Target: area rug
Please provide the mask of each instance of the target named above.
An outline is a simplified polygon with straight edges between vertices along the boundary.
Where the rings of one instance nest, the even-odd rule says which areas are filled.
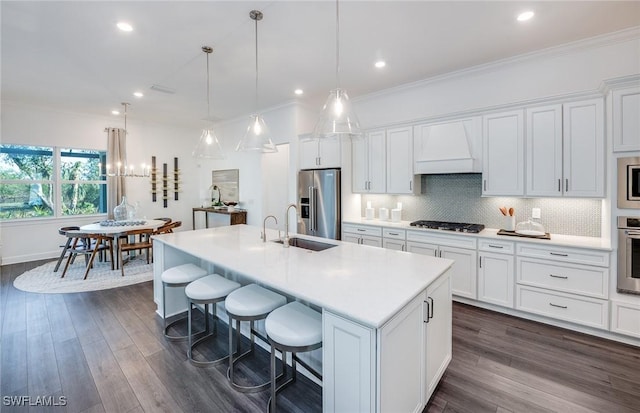
[[[64,267],[64,261],[57,272],[53,272],[56,261],[49,262],[24,273],[16,278],[13,284],[15,288],[28,292],[41,293],[68,293],[100,290],[114,288],[148,281],[153,279],[153,264],[146,264],[146,259],[135,259],[125,264],[123,277],[120,270],[111,270],[110,263],[106,262],[95,263],[86,280],[83,280],[86,267],[83,258],[78,258],[74,264],[70,265],[64,278],[60,278]]]

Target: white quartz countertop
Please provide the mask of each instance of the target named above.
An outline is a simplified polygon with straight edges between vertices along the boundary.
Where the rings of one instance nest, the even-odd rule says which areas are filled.
[[[453,264],[452,260],[432,257],[314,237],[294,235],[298,237],[339,245],[332,248],[316,252],[294,247],[285,248],[280,244],[271,241],[263,242],[260,238],[261,228],[247,225],[228,226],[154,236],[154,240],[191,255],[241,274],[261,284],[298,298],[369,327],[377,328],[381,326],[443,273]],[[267,230],[268,240],[277,239],[277,231]]]
[[[382,227],[430,232],[460,236],[468,236],[480,238],[484,238],[499,239],[504,241],[525,242],[545,245],[584,248],[611,251],[612,249],[610,240],[605,238],[567,235],[559,234],[550,234],[550,240],[513,236],[497,235],[498,229],[486,228],[478,234],[449,231],[418,228],[410,226],[410,221],[401,221],[397,223],[376,219],[368,220],[364,218],[342,220],[345,224],[368,225]]]

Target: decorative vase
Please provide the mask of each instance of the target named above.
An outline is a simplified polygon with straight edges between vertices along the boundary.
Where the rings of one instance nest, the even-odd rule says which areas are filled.
[[[126,196],[122,196],[122,201],[119,205],[114,208],[113,214],[116,221],[121,221],[135,218],[135,207],[127,203],[127,199]]]

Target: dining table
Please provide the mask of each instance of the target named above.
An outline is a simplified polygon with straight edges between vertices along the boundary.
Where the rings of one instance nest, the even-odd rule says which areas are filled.
[[[82,226],[79,229],[71,232],[90,234],[98,234],[109,237],[113,239],[113,244],[114,252],[116,256],[114,264],[116,269],[119,269],[121,259],[120,255],[118,239],[129,231],[145,229],[155,230],[167,223],[163,220],[151,219],[143,219],[141,220],[136,220],[114,221],[110,220],[93,223]]]

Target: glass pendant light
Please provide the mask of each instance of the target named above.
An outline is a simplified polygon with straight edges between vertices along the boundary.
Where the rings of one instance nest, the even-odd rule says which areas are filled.
[[[198,143],[194,149],[192,155],[197,158],[218,159],[224,159],[225,157],[218,139],[212,127],[203,130]],[[210,46],[203,46],[202,50],[206,55],[207,85],[207,120],[210,120],[210,101],[209,56],[213,50]]]
[[[342,137],[355,137],[363,135],[360,129],[359,123],[345,89],[340,88],[339,67],[340,69],[339,38],[339,7],[338,0],[336,0],[336,88],[331,91],[321,112],[310,139],[322,139]]]
[[[277,147],[272,141],[267,127],[262,116],[258,112],[258,21],[263,19],[263,13],[257,10],[252,10],[249,15],[251,19],[255,21],[255,58],[256,66],[255,89],[255,103],[256,113],[250,115],[249,123],[243,137],[238,143],[236,147],[236,151],[242,151],[268,153],[277,152]]]

